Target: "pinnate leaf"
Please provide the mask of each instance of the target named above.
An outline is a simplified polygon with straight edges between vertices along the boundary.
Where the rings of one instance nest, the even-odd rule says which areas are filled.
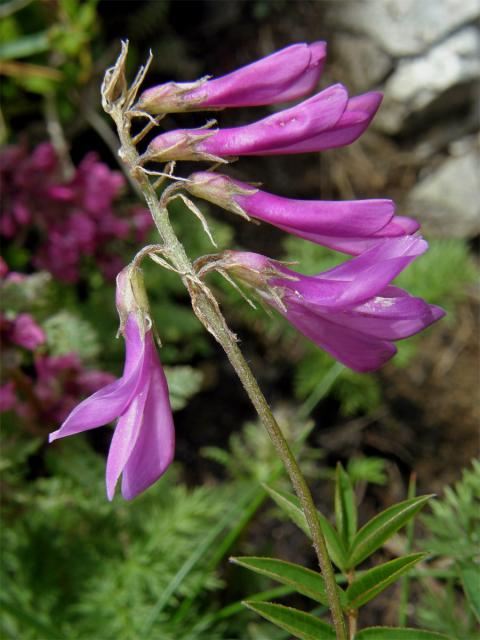
[[[185,407],[190,397],[194,395],[200,390],[203,380],[203,375],[200,371],[189,366],[176,366],[174,367],[164,367],[165,374],[167,378],[171,405],[173,411],[179,410]]]
[[[244,605],[274,624],[292,634],[300,640],[335,640],[335,632],[331,626],[310,614],[288,607],[282,605],[265,602],[259,602],[245,601]]]
[[[363,605],[375,597],[394,582],[428,554],[423,553],[414,553],[388,562],[375,567],[367,571],[354,580],[347,590],[347,594],[348,604],[350,608],[355,609]]]
[[[472,561],[459,563],[459,571],[464,591],[468,602],[472,611],[480,622],[480,567]]]
[[[444,634],[436,632],[409,628],[370,627],[362,630],[355,635],[355,640],[455,640],[452,638]]]
[[[295,496],[287,492],[274,489],[264,484],[266,490],[271,497],[290,519],[309,537],[311,537],[310,531],[304,514],[301,508],[299,499]],[[346,562],[346,550],[340,537],[336,531],[323,514],[317,511],[318,518],[325,538],[329,554],[331,559],[339,569],[343,570]]]
[[[348,568],[355,567],[368,557],[421,510],[432,496],[430,494],[409,499],[401,502],[390,507],[376,516],[360,529],[353,539],[348,560]]]
[[[290,586],[298,592],[322,604],[328,604],[328,599],[323,578],[319,573],[306,568],[300,565],[273,558],[259,557],[239,557],[237,558],[231,558],[231,561],[255,572],[269,577],[283,584]],[[339,589],[339,596],[344,605],[346,601],[343,590]]]

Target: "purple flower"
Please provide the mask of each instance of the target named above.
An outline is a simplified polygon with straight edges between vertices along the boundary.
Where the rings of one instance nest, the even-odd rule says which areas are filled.
[[[107,460],[106,476],[107,496],[112,501],[118,480],[122,474],[121,492],[124,498],[130,500],[153,484],[166,470],[173,460],[175,436],[167,383],[154,343],[149,315],[138,305],[143,297],[139,288],[123,270],[117,279],[118,304],[126,346],[126,359],[122,377],[114,382],[107,385],[79,404],[71,413],[58,430],[50,434],[50,442],[60,438],[105,425],[118,418]]]
[[[210,172],[198,172],[191,175],[185,185],[189,192],[231,211],[267,222],[287,232],[333,249],[356,255],[374,246],[387,237],[395,237],[413,234],[419,227],[418,222],[406,217],[394,217],[395,206],[392,200],[380,199],[349,201],[313,201],[289,199],[273,195],[226,176]]]
[[[11,343],[32,351],[44,343],[46,339],[44,332],[31,315],[26,313],[21,313],[12,320],[0,313],[0,335],[4,343]]]
[[[444,315],[444,310],[389,284],[406,266],[427,249],[427,244],[421,237],[406,237],[386,240],[361,255],[318,275],[306,276],[290,270],[281,264],[258,254],[228,251],[220,262],[222,268],[232,270],[236,276],[255,288],[263,299],[281,313],[302,333],[341,362],[355,371],[366,372],[379,368],[397,352],[392,342],[416,334]]]
[[[34,238],[33,246],[27,246],[34,266],[40,269],[47,269],[58,279],[64,282],[74,282],[79,279],[84,258],[88,256],[99,262],[104,261],[108,266],[117,261],[122,248],[121,239],[125,242],[137,235],[138,224],[134,216],[138,210],[118,210],[117,201],[123,190],[125,179],[121,172],[113,171],[92,153],[86,155],[67,182],[60,174],[58,160],[51,143],[43,143],[31,152],[24,146],[6,147],[0,154],[0,190],[2,194],[0,222],[0,236],[14,239],[14,243],[23,243],[25,238]],[[118,269],[112,274],[112,267],[101,269],[105,274],[116,276]],[[147,231],[148,222],[145,215],[143,230]]]
[[[15,392],[14,382],[10,381],[0,387],[0,413],[9,411],[15,407],[17,400]]]
[[[326,53],[326,42],[319,41],[312,44],[294,44],[222,77],[212,80],[204,79],[191,83],[179,83],[171,82],[148,89],[141,95],[136,108],[154,113],[168,113],[231,107],[258,106],[290,101],[310,93],[315,87],[322,72]]]
[[[346,88],[340,84],[336,84],[291,108],[274,114],[254,123],[245,126],[207,131],[204,129],[178,130],[162,134],[154,138],[149,145],[143,157],[144,161],[199,160],[216,160],[234,156],[288,154],[318,151],[349,144],[358,138],[368,126],[380,104],[383,95],[377,92],[372,92],[349,99]]]
[[[26,313],[21,313],[14,319],[11,331],[10,340],[14,343],[32,351],[44,343],[46,339],[44,331],[41,328],[32,317],[32,316]]]

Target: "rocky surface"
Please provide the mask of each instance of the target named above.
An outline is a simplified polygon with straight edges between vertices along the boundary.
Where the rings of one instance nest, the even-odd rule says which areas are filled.
[[[480,64],[479,51],[480,33],[475,26],[467,26],[427,51],[423,56],[401,60],[385,84],[385,99],[383,107],[376,120],[376,126],[389,133],[399,133],[408,120],[420,112],[426,112],[432,104],[454,88],[457,88],[457,95],[452,95],[440,106],[442,111],[447,112],[453,100],[459,102],[463,95],[462,86],[467,86],[480,77]]]
[[[332,3],[326,17],[334,32],[333,52],[343,80],[357,91],[367,91],[374,88],[384,91],[384,101],[373,123],[374,128],[398,147],[398,155],[407,152],[410,156],[410,165],[416,173],[405,201],[411,214],[419,217],[428,233],[470,238],[480,234],[479,155],[473,142],[478,128],[478,97],[480,82],[480,4],[478,0],[357,0],[352,2]]]
[[[435,235],[459,237],[472,237],[480,234],[480,207],[479,186],[480,154],[478,146],[474,146],[471,140],[461,140],[451,146],[451,154],[437,168],[420,180],[412,190],[409,197],[409,206],[413,216],[421,221],[426,231]]]
[[[344,2],[333,5],[328,15],[331,22],[353,33],[362,34],[377,43],[383,51],[392,56],[397,57],[418,55],[426,51],[433,45],[460,27],[478,18],[480,9],[478,0],[355,0],[351,2]]]

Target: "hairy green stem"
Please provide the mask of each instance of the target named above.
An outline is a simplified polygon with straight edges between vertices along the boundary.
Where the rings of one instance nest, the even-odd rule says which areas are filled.
[[[192,306],[198,318],[221,345],[244,387],[270,437],[273,444],[286,469],[295,491],[300,501],[311,533],[313,544],[325,583],[334,626],[338,640],[347,640],[347,632],[338,594],[336,580],[311,493],[294,456],[252,372],[238,346],[234,335],[228,327],[212,295],[204,284],[199,282],[190,260],[172,228],[166,206],[162,206],[153,187],[148,178],[138,167],[139,155],[131,139],[129,122],[121,108],[114,107],[110,113],[116,124],[121,143],[120,156],[127,165],[131,175],[138,183],[153,217],[156,226],[163,243],[163,253],[179,273],[192,298]]]

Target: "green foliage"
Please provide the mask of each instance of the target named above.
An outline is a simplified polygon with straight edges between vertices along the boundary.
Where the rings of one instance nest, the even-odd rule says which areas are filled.
[[[265,602],[256,602],[248,601],[244,603],[247,607],[263,617],[301,640],[334,640],[336,636],[332,627],[311,614],[281,605]]]
[[[353,568],[362,562],[385,543],[390,537],[409,522],[425,505],[432,496],[428,495],[409,499],[393,505],[382,512],[373,518],[362,527],[355,536],[351,544],[348,562],[348,567]]]
[[[7,17],[2,28],[2,43],[0,47],[0,59],[9,62],[8,73],[10,77],[4,90],[7,96],[22,101],[19,89],[44,96],[56,94],[61,95],[63,101],[68,101],[67,93],[74,85],[78,87],[83,84],[90,78],[92,67],[91,42],[96,35],[98,24],[96,10],[97,0],[89,0],[82,2],[75,0],[61,0],[52,7],[53,11],[44,12],[37,2],[29,3]]]
[[[431,514],[422,516],[423,524],[428,528],[429,534],[423,543],[434,555],[451,557],[458,561],[469,561],[474,559],[480,551],[480,459],[473,459],[471,469],[464,469],[462,473],[462,479],[451,488],[445,488],[443,499],[437,499],[431,502]]]
[[[200,371],[188,366],[178,366],[176,367],[165,367],[165,374],[167,378],[171,406],[174,411],[184,408],[187,403],[189,398],[199,391],[204,377]]]
[[[2,466],[8,489],[3,507],[4,517],[2,530],[3,576],[4,591],[0,605],[3,610],[1,631],[4,637],[21,637],[27,640],[44,640],[51,637],[79,639],[92,637],[128,639],[140,636],[143,626],[156,604],[170,591],[169,599],[152,622],[150,636],[174,640],[223,638],[224,622],[208,620],[207,593],[215,591],[221,584],[212,566],[206,573],[205,568],[216,547],[216,538],[204,544],[225,514],[237,508],[243,514],[238,484],[187,489],[172,470],[143,496],[128,504],[119,499],[108,504],[104,494],[104,459],[92,451],[81,437],[60,443],[47,452],[48,476],[25,485],[28,459],[39,445],[10,433],[2,449]],[[201,600],[193,603],[184,619],[175,623],[174,614],[181,602],[195,590],[200,579],[202,588]],[[216,533],[223,536],[235,522],[232,515]],[[192,564],[190,557],[200,549],[200,554]],[[188,566],[179,579],[179,568]]]
[[[417,553],[401,557],[375,567],[362,573],[359,577],[355,578],[348,588],[346,594],[349,608],[356,609],[363,605],[375,597],[399,578],[407,572],[420,561],[425,558],[427,554],[421,553]]]
[[[356,500],[352,483],[350,478],[339,462],[336,471],[335,494],[335,506],[336,526],[343,541],[345,547],[349,548],[351,545],[357,530],[357,513]]]
[[[431,502],[431,513],[422,517],[423,524],[427,527],[428,534],[422,542],[423,546],[444,562],[446,558],[450,558],[452,570],[449,577],[435,581],[423,581],[423,597],[415,613],[422,623],[440,631],[451,634],[462,640],[474,640],[480,637],[477,626],[480,619],[479,585],[480,581],[480,459],[472,460],[472,468],[462,470],[462,479],[452,487],[447,487],[442,498]]]
[[[352,482],[355,484],[361,482],[383,485],[387,483],[387,477],[384,470],[385,466],[385,460],[374,456],[370,456],[368,457],[354,457],[349,459],[347,466],[347,470]]]
[[[51,306],[54,297],[52,278],[50,274],[46,272],[40,272],[27,276],[19,282],[13,281],[2,282],[0,300],[0,310],[5,311],[16,313],[16,314],[27,311],[36,312],[41,311]]]
[[[266,488],[270,496],[282,510],[307,536],[311,536],[309,528],[298,498],[288,492],[276,490],[267,486]],[[322,513],[317,512],[323,534],[325,538],[329,555],[338,568],[343,571],[346,565],[347,560],[346,549],[340,536],[333,526],[332,526]]]
[[[416,629],[404,628],[372,627],[360,631],[355,637],[356,640],[455,640],[443,634],[434,632]]]
[[[294,590],[322,604],[328,604],[327,595],[323,578],[318,572],[312,571],[297,564],[287,562],[273,558],[257,557],[237,557],[230,559],[233,563],[270,578],[288,586]]]
[[[365,571],[357,571],[357,566],[367,559],[400,529],[410,522],[425,505],[431,496],[412,497],[388,508],[369,521],[357,532],[357,505],[352,480],[339,463],[336,472],[335,495],[336,528],[317,510],[317,517],[324,536],[330,558],[343,575],[336,575],[337,582],[348,581],[348,587],[346,591],[337,586],[339,603],[345,613],[351,615],[407,573],[419,562],[426,557],[426,553],[412,553],[373,567]],[[237,564],[256,573],[264,575],[317,602],[328,604],[325,583],[321,575],[298,565],[272,558],[247,557],[231,559]],[[301,639],[328,638],[329,627],[323,627],[325,623],[305,612],[263,601],[254,604],[250,601],[245,605],[274,624]],[[284,513],[310,537],[310,531],[299,501],[294,495],[266,486],[268,493]],[[364,638],[414,638],[413,631],[405,628],[396,629],[374,628],[361,631]],[[423,637],[431,639],[445,637],[425,632]]]
[[[231,479],[241,481],[250,478],[256,479],[258,483],[269,482],[273,476],[278,475],[283,467],[272,443],[261,424],[257,422],[247,422],[241,432],[235,432],[230,436],[228,450],[215,447],[205,447],[202,451],[203,455],[223,466]],[[308,475],[310,463],[314,464],[320,454],[305,446],[304,442],[313,427],[312,423],[306,423],[294,416],[284,412],[278,412],[276,417],[284,433],[289,441],[294,443],[295,454],[300,457]]]
[[[448,238],[444,239],[430,239],[429,244],[429,250],[412,263],[396,280],[395,284],[406,289],[413,295],[425,298],[429,303],[441,305],[449,311],[449,316],[453,322],[454,310],[454,304],[465,297],[466,286],[474,283],[477,276],[476,269],[466,241],[456,238]]]
[[[85,361],[91,361],[96,359],[99,354],[100,348],[96,331],[90,323],[79,316],[69,311],[64,310],[57,313],[47,319],[43,324],[47,339],[47,343],[49,350],[52,355],[60,355],[74,352],[78,353],[81,359]]]

